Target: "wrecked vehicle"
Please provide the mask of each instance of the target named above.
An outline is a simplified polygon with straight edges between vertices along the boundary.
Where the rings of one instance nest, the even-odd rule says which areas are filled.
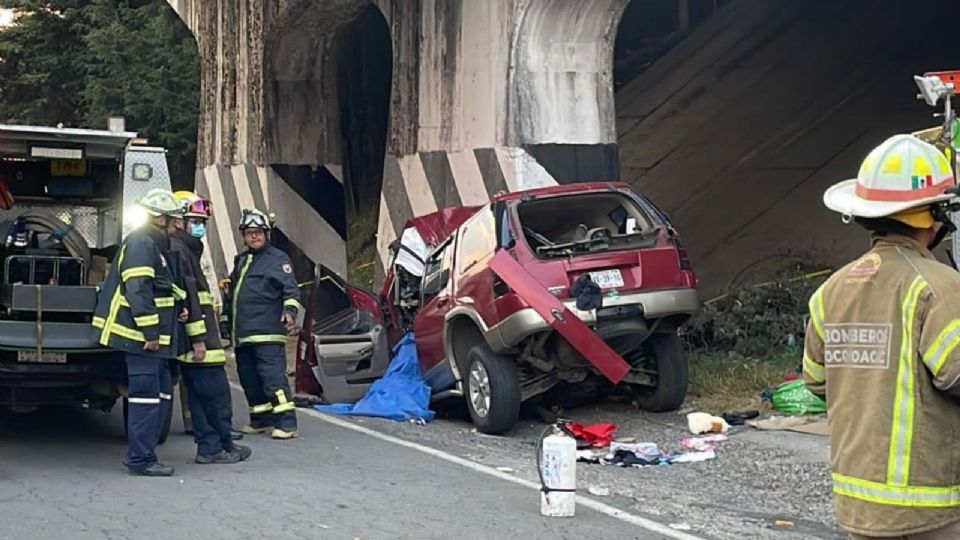
[[[676,329],[699,309],[696,277],[679,236],[664,213],[624,183],[588,183],[564,185],[498,195],[488,205],[447,209],[410,220],[391,251],[384,285],[379,296],[350,284],[320,266],[298,345],[296,384],[298,394],[322,395],[327,402],[356,402],[387,369],[391,347],[406,331],[414,332],[421,369],[435,399],[463,395],[476,428],[485,433],[502,433],[517,423],[521,402],[536,400],[550,392],[590,394],[594,398],[618,392],[629,394],[644,408],[656,412],[677,409],[685,399],[689,369]]]

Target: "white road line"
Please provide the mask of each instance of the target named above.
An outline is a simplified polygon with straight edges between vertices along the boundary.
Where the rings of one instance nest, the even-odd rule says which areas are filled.
[[[325,422],[423,453],[486,475],[491,476],[538,491],[540,490],[540,485],[497,470],[491,467],[453,455],[443,451],[386,434],[358,425],[346,420],[322,413],[312,409],[297,408],[297,412],[311,416]],[[704,540],[699,537],[681,532],[659,523],[616,508],[581,495],[577,495],[577,504],[591,509],[608,516],[676,540]],[[234,389],[242,391],[242,386],[231,380],[230,384]]]

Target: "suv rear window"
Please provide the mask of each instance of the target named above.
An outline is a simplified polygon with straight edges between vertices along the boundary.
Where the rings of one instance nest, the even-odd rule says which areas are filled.
[[[574,254],[650,247],[655,243],[660,227],[638,204],[625,194],[617,192],[604,192],[567,195],[522,202],[517,205],[517,215],[527,244],[536,255],[542,258],[569,256]]]

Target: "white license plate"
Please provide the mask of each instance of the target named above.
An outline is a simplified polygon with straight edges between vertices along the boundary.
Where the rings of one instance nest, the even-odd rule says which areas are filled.
[[[624,286],[624,282],[621,273],[617,268],[612,270],[608,270],[595,272],[590,272],[591,279],[602,289],[615,288]]]
[[[67,362],[67,353],[49,352],[44,352],[40,358],[36,351],[18,351],[17,356],[18,362],[29,363],[48,363],[63,364]]]

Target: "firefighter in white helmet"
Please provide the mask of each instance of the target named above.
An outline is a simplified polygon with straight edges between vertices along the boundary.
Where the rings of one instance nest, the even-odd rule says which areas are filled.
[[[127,436],[128,448],[123,462],[131,474],[146,476],[171,476],[175,468],[158,462],[155,450],[160,435],[163,418],[170,413],[172,388],[170,362],[175,356],[174,338],[177,319],[186,320],[186,309],[177,305],[186,299],[186,293],[177,283],[176,273],[167,256],[169,248],[167,229],[173,220],[183,218],[182,207],[171,192],[161,189],[153,189],[136,202],[150,217],[147,223],[130,233],[124,240],[99,292],[92,324],[99,344],[125,353],[129,390],[128,401]]]
[[[811,297],[803,360],[803,378],[810,390],[826,398],[830,423],[832,476],[838,523],[855,538],[889,537],[935,539],[960,537],[960,456],[956,439],[960,426],[960,273],[935,259],[931,251],[953,227],[948,214],[957,208],[956,184],[949,161],[937,148],[909,135],[895,135],[873,150],[863,162],[857,177],[829,188],[823,196],[826,206],[872,232],[872,249],[834,274]]]

